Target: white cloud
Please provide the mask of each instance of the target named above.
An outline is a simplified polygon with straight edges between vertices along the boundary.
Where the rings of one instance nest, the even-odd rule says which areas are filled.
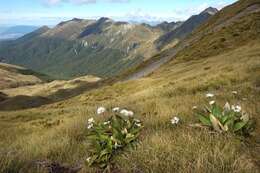
[[[60,3],[61,0],[46,0],[45,3],[47,3],[49,5],[54,5]]]
[[[226,2],[222,0],[223,1],[219,1],[215,4],[215,8],[219,9],[219,10],[223,8],[228,5],[230,5],[230,3]]]
[[[117,3],[125,3],[130,1],[131,0],[44,0],[44,2],[48,5],[55,5],[66,2],[66,3],[81,4],[86,4],[97,3],[99,1],[99,2],[103,1],[101,2]]]

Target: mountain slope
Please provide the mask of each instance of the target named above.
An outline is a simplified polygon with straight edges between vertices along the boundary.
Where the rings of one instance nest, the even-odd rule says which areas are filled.
[[[169,44],[175,40],[177,40],[177,41],[182,39],[192,32],[195,29],[210,18],[211,16],[215,15],[218,11],[217,9],[210,7],[209,7],[199,14],[197,15],[192,16],[179,27],[172,31],[168,32],[160,37],[155,43],[159,49],[160,49]]]
[[[187,59],[191,57],[196,58],[201,58],[214,55],[219,54],[226,50],[230,50],[248,43],[250,41],[255,40],[260,38],[260,2],[256,0],[241,0],[230,6],[226,7],[214,16],[206,23],[202,25],[194,32],[184,41],[187,49],[183,49],[180,53],[182,58]]]
[[[43,26],[34,31],[30,33],[29,33],[22,37],[18,39],[17,38],[17,42],[21,42],[35,38],[40,35],[48,31],[50,28],[46,26]]]
[[[130,24],[123,22],[116,22],[106,18],[102,18],[96,21],[92,20],[72,19],[72,20],[60,23],[55,27],[51,29],[45,28],[44,32],[38,34],[32,33],[29,35],[36,35],[32,37],[27,35],[17,40],[0,45],[0,56],[3,62],[21,65],[57,78],[70,78],[84,75],[91,74],[103,77],[113,76],[136,64],[140,63],[156,52],[156,49],[152,42],[164,32],[159,29],[152,28],[147,26]]]
[[[134,68],[126,73],[128,79],[136,79],[148,75],[158,68],[163,64],[174,58],[178,57],[184,61],[195,59],[199,59],[223,53],[223,51],[231,50],[238,47],[248,43],[250,41],[259,39],[260,34],[260,21],[259,17],[260,7],[260,2],[256,0],[241,0],[231,6],[226,7],[216,14],[206,22],[193,31],[192,33],[178,43],[171,42],[166,50],[162,51],[155,56],[151,58],[146,62]]]
[[[17,66],[1,63],[0,64],[0,79],[1,77],[0,84],[0,89],[13,88],[21,86],[38,84],[39,83],[45,82],[48,78],[47,76],[40,74],[24,68]]]
[[[19,76],[20,78],[13,81],[12,86],[8,85],[8,86],[4,88],[0,88],[0,111],[16,110],[32,108],[37,107],[55,102],[61,101],[80,94],[85,91],[90,89],[97,85],[101,78],[93,76],[84,76],[70,80],[66,81],[62,80],[55,80],[51,82],[33,82],[33,78],[28,78],[29,82],[25,83],[25,80]],[[7,74],[3,74],[4,79],[9,77]],[[15,88],[11,88],[15,85],[16,84]],[[20,85],[18,88],[18,84]]]
[[[0,63],[0,110],[13,110],[30,108],[39,106],[59,101],[79,94],[87,90],[93,86],[96,83],[102,79],[95,76],[84,76],[67,81],[59,80],[53,80],[48,76],[26,69],[22,67],[3,63]]]
[[[101,80],[101,78],[94,76],[84,76],[70,80],[56,80],[46,83],[48,82],[42,83],[36,83],[33,85],[22,86],[15,88],[11,88],[1,89],[0,87],[0,91],[10,97],[13,97],[21,95],[30,96],[38,96],[47,97],[53,95],[58,92],[62,90],[67,90],[76,88],[87,83],[89,83],[87,84],[95,83]]]

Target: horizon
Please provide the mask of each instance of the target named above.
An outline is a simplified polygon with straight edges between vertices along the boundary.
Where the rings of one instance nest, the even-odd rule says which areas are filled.
[[[170,22],[175,21],[183,21],[187,19],[191,16],[199,13],[209,7],[213,7],[219,9],[219,10],[226,6],[236,2],[236,0],[223,0],[215,3],[214,0],[208,0],[204,1],[200,0],[195,0],[191,2],[187,0],[180,2],[178,1],[164,0],[164,3],[158,2],[148,2],[148,0],[139,0],[141,1],[133,0],[35,0],[29,0],[25,2],[21,0],[11,0],[7,2],[1,2],[0,13],[0,25],[4,26],[25,25],[44,26],[42,25],[52,26],[56,25],[62,21],[66,21],[74,18],[89,19],[97,19],[101,17],[107,17],[117,21],[121,21],[141,23],[159,23],[165,21]]]

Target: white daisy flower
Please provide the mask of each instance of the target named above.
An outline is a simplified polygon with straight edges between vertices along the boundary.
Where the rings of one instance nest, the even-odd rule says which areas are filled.
[[[126,115],[128,112],[126,109],[122,109],[120,112],[120,114]]]
[[[118,107],[116,107],[111,110],[114,112],[119,112],[120,110],[120,108]]]
[[[210,105],[212,105],[216,103],[213,99],[212,101],[209,102]]]
[[[128,111],[128,116],[134,116],[134,112],[132,111]]]
[[[239,93],[236,91],[232,91],[233,92],[231,93],[235,95]]]
[[[180,120],[181,119],[177,117],[173,117],[171,120],[171,123],[174,125],[178,124]]]
[[[198,106],[193,106],[192,108],[193,110],[198,108],[196,107]]]
[[[91,158],[92,157],[89,157],[85,160],[88,162],[90,162]]]
[[[241,106],[237,105],[236,106],[232,105],[231,109],[235,112],[239,113],[239,111],[240,113],[242,109]]]
[[[88,124],[93,124],[95,122],[94,118],[90,118],[89,120],[88,118]]]
[[[206,96],[207,98],[211,98],[214,97],[214,94],[210,93],[207,93]]]
[[[94,124],[89,124],[87,128],[89,129],[93,128]]]
[[[142,126],[141,123],[136,123],[135,124],[137,127],[141,127]]]
[[[99,115],[105,113],[106,112],[106,108],[104,107],[99,107],[97,110],[97,114]]]
[[[121,114],[125,116],[133,116],[134,114],[134,112],[133,111],[129,111],[125,109],[124,109],[120,111],[120,115]]]
[[[110,124],[110,121],[107,121],[102,124],[106,125]]]

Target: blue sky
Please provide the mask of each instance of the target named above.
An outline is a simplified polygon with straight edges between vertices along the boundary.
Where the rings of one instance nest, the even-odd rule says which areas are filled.
[[[75,17],[82,18],[96,18],[104,16],[112,18],[116,20],[135,21],[140,21],[144,20],[151,21],[164,21],[162,20],[173,21],[184,20],[210,6],[215,7],[219,9],[236,1],[234,0],[0,0],[0,25],[28,24],[33,25],[54,25],[61,21],[70,19]]]

